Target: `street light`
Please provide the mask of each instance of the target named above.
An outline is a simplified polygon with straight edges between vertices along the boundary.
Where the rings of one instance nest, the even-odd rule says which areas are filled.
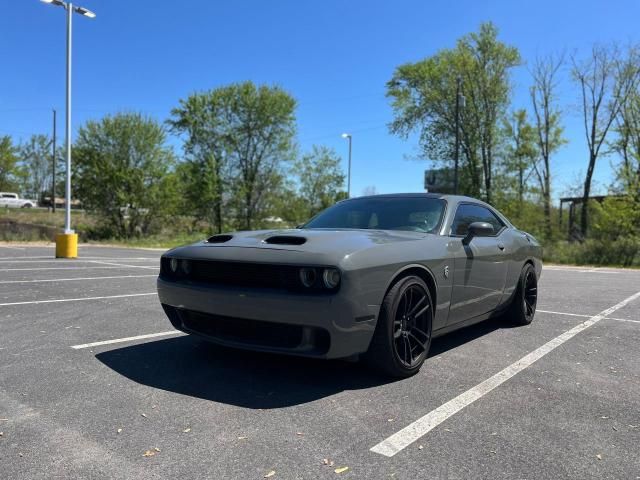
[[[66,156],[65,212],[65,221],[64,234],[56,236],[56,257],[77,257],[77,236],[71,228],[70,214],[71,194],[71,72],[72,30],[72,14],[74,12],[89,18],[95,18],[95,13],[83,7],[74,6],[72,3],[59,0],[41,0],[41,2],[64,8],[67,12],[66,39],[66,128],[65,136]]]
[[[348,133],[343,133],[341,138],[348,139],[349,146],[348,155],[348,190],[347,195],[348,193],[348,198],[350,198],[350,194],[351,174],[351,168],[352,146],[352,135]]]

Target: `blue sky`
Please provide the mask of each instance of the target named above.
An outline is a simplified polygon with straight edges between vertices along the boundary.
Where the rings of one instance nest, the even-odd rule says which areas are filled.
[[[367,186],[375,186],[378,192],[421,191],[425,161],[405,160],[416,155],[416,139],[402,140],[390,135],[386,126],[393,116],[385,95],[385,84],[398,64],[415,61],[455,44],[456,39],[490,20],[498,26],[502,40],[519,48],[524,60],[533,60],[536,55],[561,51],[586,53],[594,42],[639,42],[637,24],[640,14],[640,3],[636,0],[614,1],[581,0],[493,1],[473,0],[447,1],[336,1],[164,1],[83,0],[80,4],[98,13],[95,20],[74,16],[73,127],[89,119],[124,110],[141,111],[163,121],[180,99],[193,92],[247,79],[285,87],[298,101],[299,144],[304,151],[315,143],[331,146],[346,159],[347,144],[339,135],[345,131],[353,133],[352,192],[357,195]],[[19,141],[32,133],[50,133],[52,106],[59,111],[59,139],[64,135],[65,49],[64,11],[35,0],[0,0],[0,135],[9,134]],[[556,197],[578,181],[587,164],[586,147],[579,116],[577,94],[565,70],[560,92],[565,109],[564,122],[569,143],[552,161]],[[527,92],[530,81],[526,66],[514,70],[515,108],[530,107]],[[602,191],[611,181],[611,158],[602,158],[596,170],[596,183]]]

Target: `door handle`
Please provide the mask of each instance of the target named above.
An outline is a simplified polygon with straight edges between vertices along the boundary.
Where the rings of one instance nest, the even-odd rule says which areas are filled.
[[[498,247],[502,252],[505,248],[505,245],[503,243],[500,243],[499,242]]]

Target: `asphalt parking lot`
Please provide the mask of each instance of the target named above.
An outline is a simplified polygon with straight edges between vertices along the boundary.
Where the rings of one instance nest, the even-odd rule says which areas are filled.
[[[11,246],[0,247],[0,479],[68,478],[352,478],[441,479],[640,478],[640,271],[546,266],[540,282],[538,312],[531,326],[514,328],[497,319],[436,339],[424,368],[413,378],[394,382],[374,375],[359,365],[342,361],[323,362],[221,349],[172,330],[154,294],[160,251],[83,246],[78,260],[54,260],[52,247]]]

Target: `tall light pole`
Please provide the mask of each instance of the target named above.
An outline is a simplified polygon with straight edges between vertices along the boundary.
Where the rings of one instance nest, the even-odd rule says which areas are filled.
[[[66,159],[65,207],[65,220],[64,235],[56,236],[56,257],[77,257],[77,236],[71,228],[71,214],[70,210],[71,206],[71,97],[72,33],[72,17],[74,12],[89,18],[95,18],[95,13],[83,7],[74,6],[71,2],[65,2],[61,0],[40,0],[45,3],[64,8],[67,12],[66,35],[66,126],[65,137]]]
[[[349,199],[350,197],[351,174],[351,169],[352,147],[352,135],[348,133],[343,133],[342,138],[348,139],[348,190],[347,194]]]

